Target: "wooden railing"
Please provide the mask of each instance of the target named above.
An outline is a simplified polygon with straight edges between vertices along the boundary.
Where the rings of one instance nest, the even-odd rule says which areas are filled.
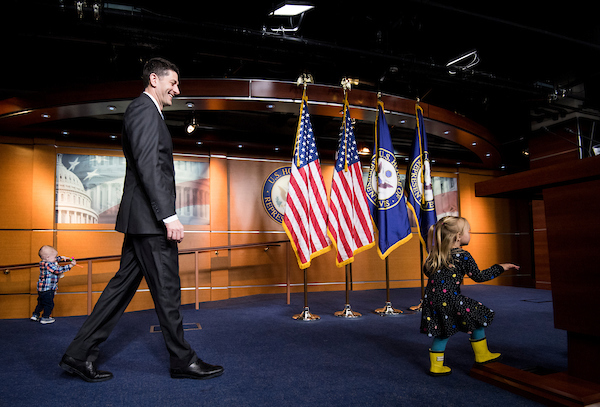
[[[199,309],[199,263],[198,254],[213,251],[244,249],[249,248],[264,247],[266,251],[269,247],[277,247],[286,244],[286,259],[289,257],[289,249],[288,240],[281,240],[267,242],[217,246],[196,248],[192,249],[179,250],[179,255],[185,255],[194,254],[195,260],[195,290],[195,308]],[[93,307],[92,300],[92,288],[93,262],[99,261],[116,260],[120,259],[122,255],[116,255],[112,256],[102,256],[77,259],[77,263],[87,262],[87,310],[88,316],[91,312]],[[26,264],[18,264],[14,265],[0,266],[0,270],[3,270],[4,274],[10,274],[12,270],[28,269],[39,266],[39,263],[30,263]],[[288,261],[286,261],[286,285],[287,303],[290,303],[290,273]]]

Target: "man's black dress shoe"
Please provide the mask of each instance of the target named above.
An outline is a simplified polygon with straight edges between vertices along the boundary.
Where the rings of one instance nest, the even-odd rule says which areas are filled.
[[[69,373],[76,375],[88,382],[100,382],[112,379],[114,375],[110,372],[106,371],[97,370],[93,362],[77,360],[65,354],[59,364],[59,366]]]
[[[219,376],[223,373],[224,369],[223,367],[208,364],[199,359],[197,361],[191,364],[185,368],[171,368],[170,373],[172,378],[183,378],[196,379],[200,380],[207,379]]]

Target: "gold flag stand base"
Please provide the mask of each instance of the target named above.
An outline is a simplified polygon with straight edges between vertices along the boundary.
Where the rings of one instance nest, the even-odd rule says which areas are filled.
[[[352,263],[346,264],[345,268],[346,282],[346,303],[344,309],[341,311],[335,312],[334,315],[338,317],[348,318],[352,319],[353,318],[357,318],[362,316],[362,314],[357,312],[352,311],[351,307],[349,303],[349,291],[351,290],[352,272]]]
[[[409,308],[411,311],[415,311],[419,312],[422,311],[422,299],[419,304],[414,306],[409,307]]]
[[[362,314],[357,312],[352,311],[350,304],[345,304],[345,306],[344,310],[340,311],[334,313],[334,315],[338,317],[351,318],[355,318],[362,317]]]
[[[385,307],[374,310],[375,313],[381,316],[397,316],[403,314],[403,311],[393,308],[393,307],[390,301],[387,301]]]
[[[294,315],[292,318],[296,320],[307,321],[313,321],[318,320],[321,318],[317,315],[313,314],[310,313],[309,308],[310,307],[305,307],[303,312],[299,314]]]

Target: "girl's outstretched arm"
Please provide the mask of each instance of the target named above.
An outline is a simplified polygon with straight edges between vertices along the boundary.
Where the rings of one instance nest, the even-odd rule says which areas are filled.
[[[503,271],[514,270],[519,270],[520,268],[521,267],[512,263],[503,263],[499,265],[505,270]]]

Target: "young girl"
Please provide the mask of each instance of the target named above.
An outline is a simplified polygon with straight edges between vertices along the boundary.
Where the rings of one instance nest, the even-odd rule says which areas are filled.
[[[491,353],[488,349],[484,329],[493,321],[494,312],[481,303],[461,294],[461,283],[465,275],[477,282],[489,281],[509,269],[519,270],[519,266],[510,263],[498,264],[481,271],[469,252],[460,248],[470,242],[470,226],[466,218],[450,216],[439,220],[429,231],[430,251],[424,265],[424,273],[428,278],[422,309],[421,332],[434,338],[430,351],[430,374],[434,376],[447,375],[451,373],[451,369],[444,365],[444,351],[449,337],[460,331],[471,334],[471,342],[475,355],[475,363],[486,363],[494,361],[500,357],[500,353]]]

